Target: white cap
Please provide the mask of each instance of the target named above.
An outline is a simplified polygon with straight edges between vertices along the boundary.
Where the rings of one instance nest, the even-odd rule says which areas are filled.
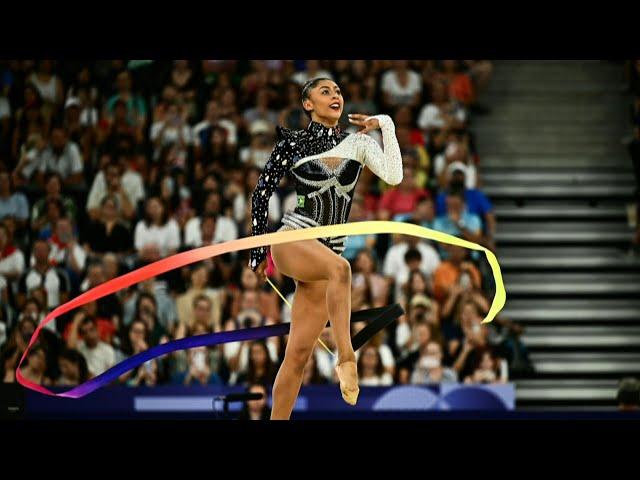
[[[270,123],[266,120],[258,119],[251,123],[249,130],[250,135],[254,135],[268,133],[272,132],[272,127]]]
[[[66,100],[65,105],[65,109],[66,109],[73,106],[81,107],[81,103],[78,97],[70,97]]]
[[[452,175],[455,171],[462,171],[466,176],[467,174],[467,169],[468,169],[467,165],[461,162],[457,161],[454,162],[452,162],[447,168],[448,175]]]

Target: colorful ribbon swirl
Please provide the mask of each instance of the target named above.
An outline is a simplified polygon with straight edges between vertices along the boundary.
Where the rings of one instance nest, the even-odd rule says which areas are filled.
[[[413,236],[484,252],[492,270],[496,290],[490,309],[482,323],[491,322],[504,306],[506,301],[506,294],[499,265],[494,253],[484,247],[457,237],[416,225],[402,222],[386,221],[364,221],[335,225],[315,227],[271,233],[239,239],[203,247],[180,253],[145,266],[102,284],[59,306],[49,313],[37,327],[17,366],[16,379],[23,386],[47,395],[72,398],[79,398],[114,380],[127,371],[153,358],[173,351],[201,346],[248,340],[286,334],[289,328],[289,324],[282,324],[195,336],[172,341],[151,348],[125,360],[105,372],[70,390],[60,393],[55,393],[40,385],[33,383],[22,375],[20,368],[30,349],[37,339],[42,328],[57,317],[86,304],[148,279],[158,276],[171,270],[223,254],[258,247],[325,237],[377,234],[401,234]]]

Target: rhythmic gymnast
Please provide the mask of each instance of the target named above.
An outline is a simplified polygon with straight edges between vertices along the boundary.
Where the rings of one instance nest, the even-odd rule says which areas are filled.
[[[349,115],[349,123],[363,128],[355,134],[348,134],[337,126],[345,103],[338,85],[328,78],[317,78],[307,82],[302,89],[302,105],[311,121],[306,129],[295,131],[277,127],[277,143],[252,194],[252,235],[267,234],[268,201],[283,176],[289,172],[295,183],[298,207],[285,213],[279,231],[347,223],[356,183],[365,165],[388,184],[395,185],[401,183],[403,172],[401,155],[392,119],[386,115],[367,116],[360,114]],[[346,236],[297,241],[271,246],[271,255],[279,272],[294,279],[296,286],[292,308],[290,333],[283,362],[276,377],[272,394],[273,401],[271,419],[289,419],[301,385],[304,367],[321,332],[329,318],[338,352],[337,374],[343,399],[354,406],[359,393],[357,369],[350,334],[351,296],[351,271],[349,262],[341,255],[345,248]],[[266,247],[251,249],[249,265],[263,283],[266,279]],[[382,131],[384,150],[366,133],[378,128]]]

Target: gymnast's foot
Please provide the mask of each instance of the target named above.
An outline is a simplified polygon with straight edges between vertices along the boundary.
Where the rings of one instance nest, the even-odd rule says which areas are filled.
[[[343,399],[347,404],[354,405],[356,404],[359,393],[357,366],[356,361],[346,361],[336,366],[335,369],[340,382],[340,387]]]

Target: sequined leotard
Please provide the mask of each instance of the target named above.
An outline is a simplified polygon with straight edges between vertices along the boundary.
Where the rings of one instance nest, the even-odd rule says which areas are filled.
[[[383,136],[384,152],[372,137],[362,134],[348,134],[337,128],[329,128],[312,120],[305,130],[294,131],[278,127],[277,143],[260,177],[252,196],[252,235],[266,234],[269,198],[285,174],[290,173],[294,178],[298,204],[295,209],[284,214],[280,230],[339,224],[347,222],[356,183],[364,165],[368,166],[376,175],[391,185],[397,185],[402,179],[402,159],[392,119],[385,114],[372,117],[378,119]],[[346,236],[317,239],[340,255],[345,248]],[[249,265],[254,271],[266,257],[266,247],[251,249]]]

